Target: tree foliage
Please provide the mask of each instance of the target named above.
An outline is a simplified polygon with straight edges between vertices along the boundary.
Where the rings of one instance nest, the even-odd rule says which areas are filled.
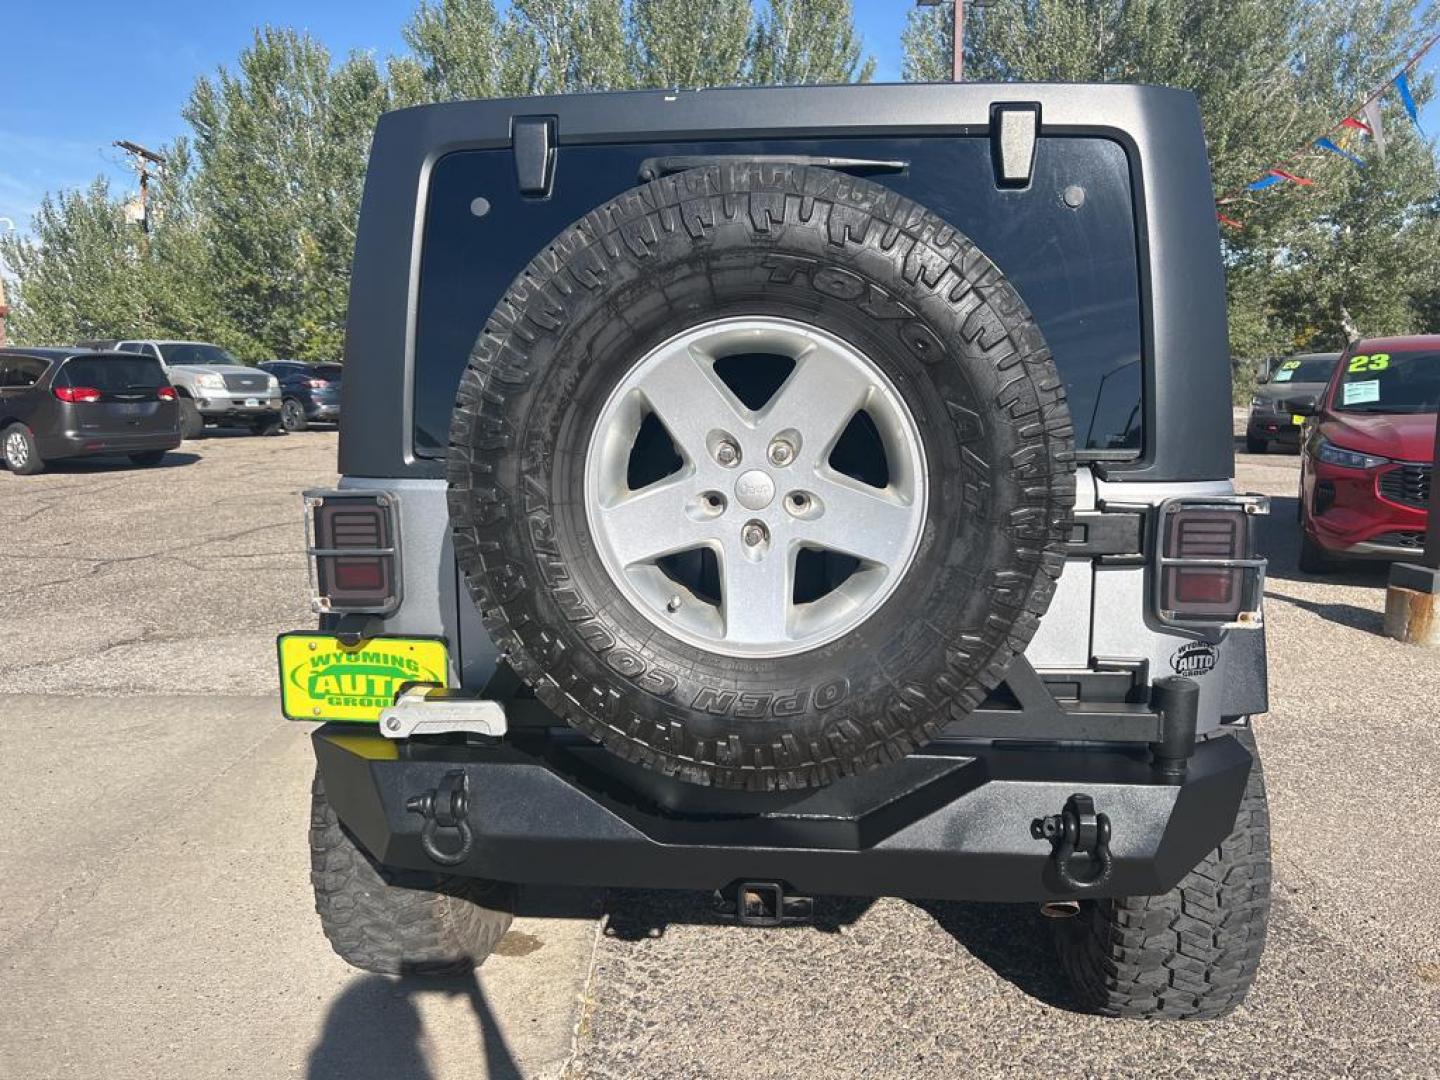
[[[1232,352],[1252,356],[1342,345],[1349,333],[1411,332],[1426,325],[1436,271],[1436,166],[1433,146],[1417,135],[1403,113],[1391,108],[1389,153],[1382,162],[1365,144],[1355,145],[1370,160],[1365,170],[1316,150],[1289,157],[1334,122],[1358,108],[1368,91],[1391,76],[1438,22],[1436,12],[1421,0],[1226,0],[997,0],[967,15],[966,75],[975,79],[1143,82],[1187,88],[1196,93],[1203,114],[1217,196],[1237,196],[1222,209],[1244,227],[1223,232],[1229,282]],[[948,78],[950,9],[913,12],[904,35],[906,78],[933,80]],[[1317,183],[1246,193],[1243,186],[1280,162]],[[1417,97],[1429,99],[1429,80],[1417,81]]]
[[[380,113],[390,108],[454,99],[649,87],[689,87],[748,82],[814,83],[866,78],[873,67],[855,30],[850,0],[765,0],[761,11],[748,0],[513,0],[421,0],[401,32],[408,51],[382,63],[363,53],[337,60],[318,40],[293,30],[263,27],[233,63],[198,81],[183,112],[191,134],[167,150],[169,165],[156,183],[150,234],[126,222],[123,201],[104,183],[46,197],[27,235],[0,239],[0,271],[8,271],[16,340],[56,342],[88,337],[154,336],[216,340],[243,358],[335,358],[341,350],[355,228],[371,134]]]
[[[873,58],[864,58],[862,41],[854,29],[852,0],[766,0],[766,6],[756,25],[751,44],[753,82],[764,85],[815,84],[867,81],[872,77],[875,65]]]

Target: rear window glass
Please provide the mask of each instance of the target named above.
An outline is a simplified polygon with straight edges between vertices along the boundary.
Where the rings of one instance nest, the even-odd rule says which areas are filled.
[[[1142,447],[1142,343],[1139,266],[1128,159],[1120,144],[1097,138],[1041,138],[1031,187],[1022,191],[996,188],[988,139],[969,137],[697,142],[559,148],[553,196],[543,201],[520,197],[510,150],[458,151],[439,160],[432,173],[425,224],[415,348],[414,445],[419,456],[443,456],[458,381],[485,320],[509,284],[543,245],[591,208],[636,185],[638,166],[646,157],[700,154],[806,154],[907,160],[907,172],[869,177],[930,208],[970,237],[1009,277],[1031,309],[1047,339],[1066,384],[1079,450],[1094,456],[1136,457]],[[1083,203],[1072,209],[1064,195],[1069,188],[1083,188]]]
[[[149,357],[102,357],[72,359],[65,364],[56,380],[64,385],[92,387],[102,391],[113,392],[136,388],[154,389],[167,384],[167,379],[159,362]]]
[[[343,366],[339,364],[316,364],[312,369],[312,374],[317,377],[332,381],[338,381],[342,378]]]

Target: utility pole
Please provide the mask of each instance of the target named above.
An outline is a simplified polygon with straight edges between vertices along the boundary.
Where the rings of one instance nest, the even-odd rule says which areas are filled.
[[[962,82],[964,77],[964,43],[965,9],[967,2],[977,7],[985,7],[990,0],[915,0],[918,7],[935,7],[944,6],[948,3],[952,10],[953,21],[952,70],[952,81],[956,83]]]
[[[141,226],[143,231],[148,234],[150,230],[150,223],[148,205],[148,184],[150,173],[150,165],[154,164],[157,168],[163,168],[167,160],[160,154],[130,140],[115,140],[114,145],[133,157],[139,177],[139,194],[141,209]]]

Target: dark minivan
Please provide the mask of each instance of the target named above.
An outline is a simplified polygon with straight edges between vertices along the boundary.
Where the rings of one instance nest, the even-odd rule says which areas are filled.
[[[176,394],[158,360],[126,353],[103,353],[74,348],[11,348],[0,349],[0,453],[11,472],[21,474],[40,473],[47,461],[91,455],[127,455],[136,465],[153,466],[180,443]]]

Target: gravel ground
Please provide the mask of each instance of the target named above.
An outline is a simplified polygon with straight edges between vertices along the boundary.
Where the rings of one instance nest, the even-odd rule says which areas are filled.
[[[1265,964],[1248,1006],[1215,1024],[1136,1024],[1076,1014],[1052,962],[1046,927],[1030,907],[823,899],[815,927],[754,932],[716,924],[702,895],[614,892],[597,947],[585,921],[530,921],[473,986],[436,990],[347,973],[329,954],[309,907],[301,840],[308,752],[301,728],[274,721],[272,694],[274,633],[308,623],[297,492],[333,481],[334,434],[314,432],[277,439],[215,437],[186,447],[156,470],[77,463],[31,479],[0,473],[0,694],[0,750],[12,773],[0,806],[17,828],[0,839],[0,992],[12,1004],[0,1014],[0,1075],[210,1075],[346,1077],[553,1075],[569,1057],[569,1077],[946,1077],[956,1075],[1440,1075],[1440,900],[1431,838],[1440,771],[1440,655],[1381,638],[1383,569],[1317,580],[1295,570],[1295,457],[1241,457],[1240,486],[1275,497],[1266,532],[1272,712],[1257,721],[1275,823],[1276,906]],[[45,830],[62,809],[88,826],[56,851]],[[86,1017],[83,1035],[55,1043],[50,1017],[57,1007]],[[51,751],[70,729],[84,730],[78,775]],[[584,988],[579,1037],[571,1048],[572,1004]],[[162,755],[135,753],[136,739],[161,739]],[[188,708],[185,695],[241,695]],[[254,714],[240,739],[226,717]],[[165,802],[164,828],[149,827],[157,798]]]

